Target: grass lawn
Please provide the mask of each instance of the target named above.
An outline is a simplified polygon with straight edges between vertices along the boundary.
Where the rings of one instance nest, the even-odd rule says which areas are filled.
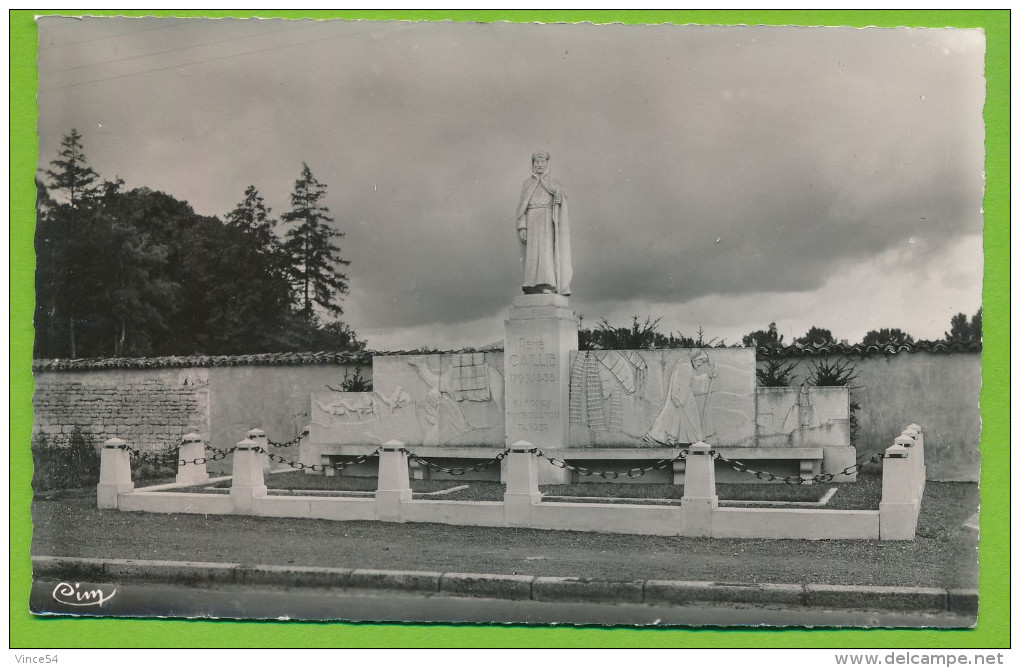
[[[781,484],[717,484],[717,494],[721,500],[733,501],[814,503],[823,498],[830,489],[838,488],[826,507],[877,509],[881,485],[880,478],[866,473],[860,476],[859,483],[798,485]],[[600,501],[610,499],[623,503],[653,503],[657,501],[679,501],[683,495],[683,486],[664,483],[627,483],[590,482],[570,484],[540,485],[540,490],[548,501]],[[310,475],[299,472],[272,473],[265,477],[266,485],[272,490],[328,492],[374,492],[377,483],[375,478],[362,477]],[[410,484],[415,497],[465,501],[502,501],[505,487],[497,482],[452,479],[448,480],[411,480]],[[211,486],[217,489],[228,489],[231,481],[221,481]],[[192,487],[186,491],[208,491],[208,487]]]

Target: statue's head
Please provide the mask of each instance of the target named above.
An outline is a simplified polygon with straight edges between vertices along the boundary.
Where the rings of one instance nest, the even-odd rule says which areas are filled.
[[[548,163],[551,157],[549,153],[545,151],[536,151],[532,156],[532,168],[535,173],[541,175],[545,173],[548,169]]]

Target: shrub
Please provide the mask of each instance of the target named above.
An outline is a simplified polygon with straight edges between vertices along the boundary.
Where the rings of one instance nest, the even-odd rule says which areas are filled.
[[[858,377],[857,365],[849,360],[845,360],[829,364],[829,360],[823,359],[816,364],[806,380],[806,384],[821,387],[842,387],[847,386]]]
[[[162,480],[169,478],[175,478],[177,472],[178,450],[175,446],[169,446],[157,451],[151,451],[140,454],[132,454],[131,459],[131,474],[133,482]]]
[[[373,381],[362,376],[360,367],[356,367],[353,374],[346,369],[343,372],[339,388],[333,387],[327,384],[326,386],[330,391],[339,392],[364,392],[371,391],[373,387]]]
[[[84,487],[97,484],[99,479],[100,457],[95,445],[94,436],[86,429],[75,427],[66,444],[50,444],[45,435],[37,436],[32,445],[34,468],[32,486],[35,491],[43,491]]]
[[[756,375],[758,386],[763,387],[789,387],[792,383],[793,378],[792,373],[797,366],[797,362],[786,364],[779,360],[767,360],[763,368],[756,369]]]

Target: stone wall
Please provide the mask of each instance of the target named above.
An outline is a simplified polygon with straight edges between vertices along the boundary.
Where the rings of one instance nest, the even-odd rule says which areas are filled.
[[[944,481],[978,481],[980,471],[980,424],[979,395],[981,387],[981,354],[976,352],[936,353],[916,351],[863,356],[793,357],[781,358],[784,363],[796,362],[794,385],[802,383],[821,359],[826,359],[830,364],[847,359],[856,365],[859,376],[852,384],[851,400],[860,404],[856,444],[859,454],[885,450],[908,424],[917,423],[924,428],[928,479]],[[758,360],[759,369],[765,362]]]
[[[339,387],[346,373],[354,374],[355,365],[322,364],[259,365],[138,369],[38,370],[34,372],[34,434],[45,434],[48,443],[65,443],[75,426],[90,430],[98,444],[115,435],[134,447],[147,450],[178,444],[185,433],[194,429],[218,447],[230,447],[245,436],[248,429],[258,426],[265,429],[270,439],[283,442],[296,435],[308,422],[310,394],[324,391],[326,386]],[[362,368],[362,376],[371,378],[370,369]]]
[[[211,427],[209,431],[210,443],[222,448],[233,446],[253,427],[265,429],[268,439],[284,443],[297,435],[310,423],[311,394],[329,391],[329,387],[339,389],[344,379],[344,374],[353,375],[357,367],[331,364],[213,367],[210,371],[210,398],[209,415]],[[371,367],[361,367],[361,377],[372,379]],[[296,459],[297,449],[293,448],[291,453]]]
[[[191,429],[205,431],[209,425],[209,369],[186,368],[182,369],[118,369],[99,371],[36,372],[35,380],[33,436],[44,435],[49,444],[64,444],[75,427],[86,429],[96,437],[97,443],[116,436],[141,449],[157,449],[180,442],[181,436]]]
[[[34,434],[45,434],[50,442],[64,442],[76,425],[88,429],[101,441],[117,435],[136,447],[153,448],[175,443],[190,429],[196,429],[218,447],[234,445],[252,426],[262,426],[272,440],[287,441],[309,422],[310,395],[341,386],[345,373],[354,373],[355,363],[321,363],[239,364],[169,368],[126,368],[54,369],[43,366],[35,371]],[[859,453],[883,451],[909,422],[916,422],[924,428],[929,479],[977,481],[979,474],[981,356],[976,352],[938,353],[916,351],[862,356],[828,356],[829,362],[850,358],[860,372],[851,399],[861,404],[857,444]],[[797,364],[795,384],[800,385],[821,357],[786,357]],[[371,367],[360,365],[362,376],[371,378]]]

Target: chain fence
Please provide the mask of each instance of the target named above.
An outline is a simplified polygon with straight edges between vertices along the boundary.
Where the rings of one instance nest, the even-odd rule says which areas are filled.
[[[286,442],[277,442],[267,437],[267,442],[270,446],[278,448],[288,448],[299,443],[304,438],[309,434],[305,431]]]
[[[782,476],[766,471],[753,469],[739,460],[730,459],[711,449],[708,454],[731,467],[736,471],[749,474],[760,480],[772,482],[777,481],[785,484],[800,485],[811,482],[822,483],[830,482],[838,476],[847,476],[855,474],[870,464],[878,463],[887,456],[883,453],[876,453],[870,456],[863,457],[854,464],[845,468],[840,473],[823,473],[807,478],[792,475]]]
[[[363,463],[375,456],[378,456],[380,449],[378,448],[372,452],[358,457],[350,461],[325,464],[307,464],[291,461],[281,456],[269,452],[261,447],[257,447],[254,451],[267,456],[270,460],[278,463],[287,465],[296,470],[309,470],[315,472],[333,470],[338,472],[350,466]]]
[[[133,448],[129,445],[125,445],[124,450],[131,454],[132,458],[136,461],[146,462],[154,464],[158,466],[168,466],[173,465],[179,462],[177,451],[170,452],[177,449],[171,447],[165,448],[160,451],[143,451]]]
[[[751,467],[742,461],[728,458],[714,449],[706,453],[738,472],[747,474],[760,480],[795,485],[830,482],[840,476],[854,475],[870,465],[879,463],[887,457],[883,452],[864,457],[837,473],[821,473],[807,478],[797,475],[781,475]],[[648,466],[631,468],[627,470],[598,470],[568,463],[564,460],[545,454],[538,448],[531,448],[529,452],[559,468],[571,471],[585,477],[596,477],[608,480],[618,479],[622,477],[637,478],[651,471],[665,469],[677,461],[685,460],[690,452],[686,448],[673,458],[659,460]],[[236,446],[226,449],[218,448],[206,443],[205,449],[212,452],[211,456],[184,460],[179,457],[179,449],[184,441],[175,446],[169,446],[162,451],[142,451],[127,445],[123,446],[135,459],[161,466],[171,466],[200,465],[222,460],[236,451]],[[431,470],[457,476],[480,471],[499,463],[511,452],[507,449],[492,458],[468,467],[445,467],[422,457],[404,448],[400,449],[409,459]],[[379,454],[379,449],[346,462],[323,464],[306,464],[290,460],[259,447],[255,450],[266,455],[272,461],[289,466],[296,470],[309,470],[315,472],[331,470],[340,471],[350,466],[360,464]],[[276,442],[267,438],[267,443],[273,448],[288,448],[300,442],[309,432],[303,432],[287,442]]]
[[[659,460],[650,466],[638,468],[632,468],[626,471],[607,470],[599,471],[580,466],[570,464],[564,460],[547,455],[536,448],[529,451],[541,458],[545,459],[558,468],[569,470],[587,477],[599,477],[605,479],[617,479],[623,476],[634,478],[642,476],[652,470],[661,469],[671,466],[674,462],[685,459],[690,451],[686,449],[681,451],[676,457]]]
[[[501,462],[511,451],[508,448],[491,459],[481,462],[469,467],[444,467],[438,464],[429,461],[411,452],[405,448],[401,448],[401,452],[405,453],[409,459],[425,467],[434,471],[441,472],[456,476],[463,475],[470,472],[477,472]]]

